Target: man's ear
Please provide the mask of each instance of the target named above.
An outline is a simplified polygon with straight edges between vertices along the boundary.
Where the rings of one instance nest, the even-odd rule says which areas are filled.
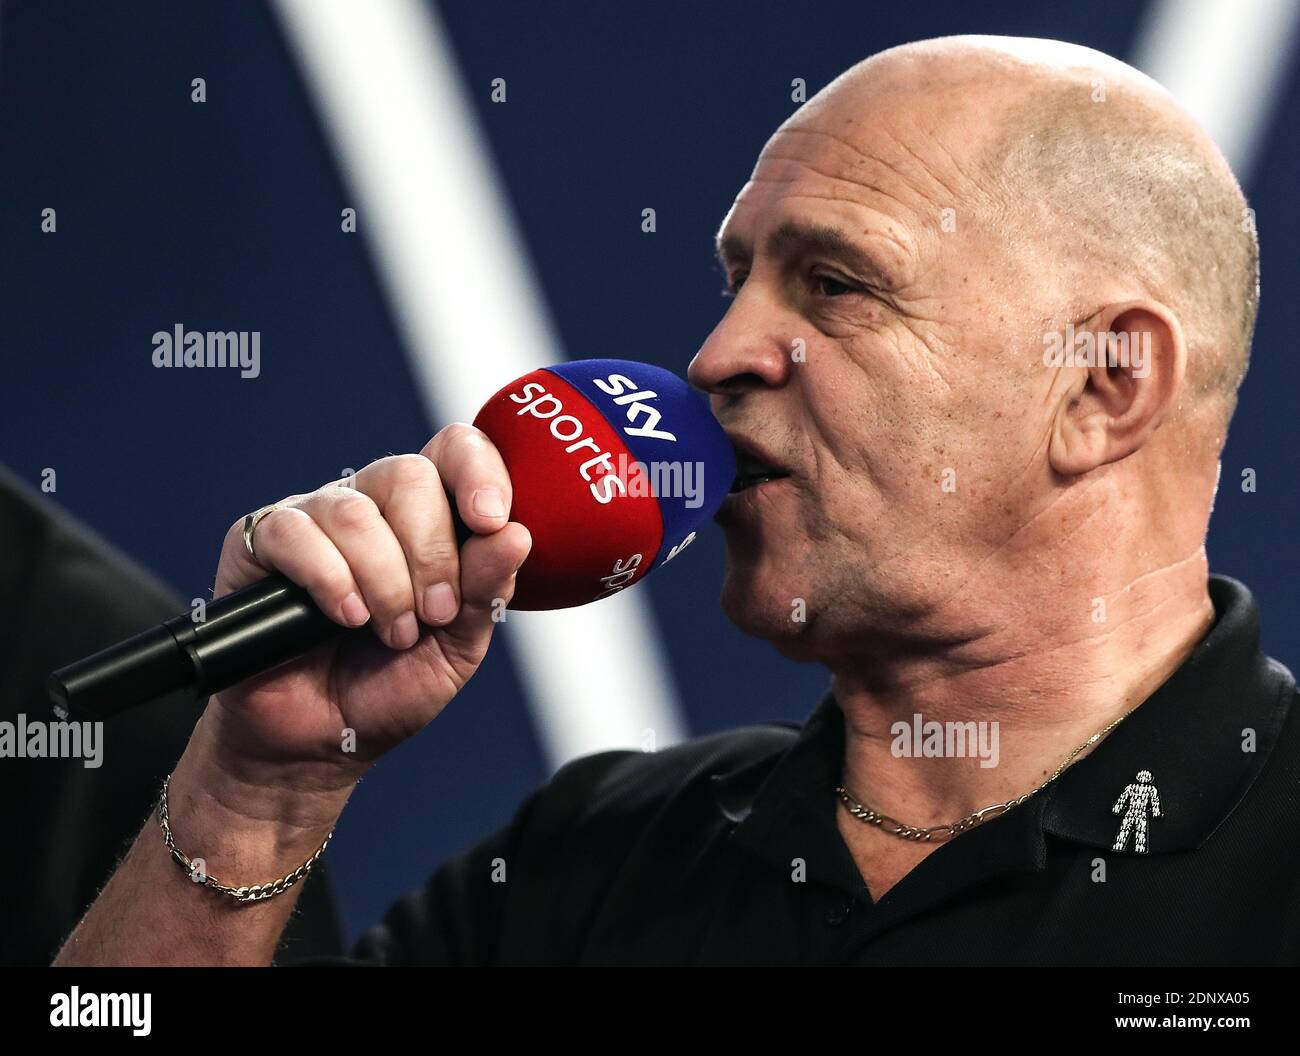
[[[1083,370],[1083,386],[1071,385],[1058,410],[1049,445],[1049,459],[1055,472],[1073,477],[1128,456],[1143,445],[1174,406],[1185,376],[1187,352],[1183,333],[1176,317],[1163,305],[1147,300],[1108,306],[1078,329],[1073,362],[1084,365],[1086,350],[1078,347],[1087,332],[1091,334],[1094,365],[1070,366],[1068,360],[1063,370]]]

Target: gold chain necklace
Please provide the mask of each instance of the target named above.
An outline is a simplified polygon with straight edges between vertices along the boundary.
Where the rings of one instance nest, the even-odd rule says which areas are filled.
[[[875,825],[883,831],[901,838],[916,841],[946,840],[968,830],[985,821],[1003,814],[1021,804],[1056,780],[1084,751],[1110,732],[1133,712],[1134,708],[1120,716],[1075,748],[1048,778],[1040,785],[1017,798],[980,809],[954,823],[925,827],[911,826],[863,805],[851,796],[844,782],[837,786],[835,792],[853,817],[863,822]]]

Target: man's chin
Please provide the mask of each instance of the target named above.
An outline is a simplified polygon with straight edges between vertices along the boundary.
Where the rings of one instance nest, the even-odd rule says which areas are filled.
[[[788,587],[763,582],[730,568],[722,586],[721,607],[729,619],[744,633],[767,641],[790,659],[802,659],[800,644],[807,628],[808,610],[807,600],[799,597]]]

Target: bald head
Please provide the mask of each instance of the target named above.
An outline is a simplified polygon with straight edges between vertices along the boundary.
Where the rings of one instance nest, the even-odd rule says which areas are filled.
[[[903,635],[925,645],[982,640],[991,627],[1016,625],[1032,592],[1052,587],[1034,611],[1044,638],[1071,634],[1087,599],[1108,595],[1166,568],[1203,595],[1204,545],[1227,420],[1247,355],[1255,305],[1255,243],[1239,189],[1219,151],[1157,84],[1114,59],[1069,44],[996,38],[947,38],[892,49],[857,65],[796,111],[769,140],[718,231],[719,256],[734,300],[693,361],[691,375],[739,446],[782,475],[745,491],[723,511],[730,562],[723,604],[740,625],[797,656],[827,660]],[[789,598],[803,598],[817,618],[791,625]]]
[[[951,101],[950,116],[976,142],[962,168],[980,192],[971,197],[990,236],[1013,253],[1028,275],[1057,278],[1063,302],[1041,306],[1057,325],[1086,318],[1106,299],[1140,294],[1160,300],[1177,316],[1189,348],[1185,388],[1176,413],[1201,410],[1221,435],[1247,367],[1258,302],[1258,245],[1253,217],[1225,158],[1197,123],[1156,82],[1118,60],[1087,48],[1055,41],[992,37],[951,37],[901,46],[875,55],[843,74],[790,122],[824,119],[827,111],[910,93],[934,93]]]

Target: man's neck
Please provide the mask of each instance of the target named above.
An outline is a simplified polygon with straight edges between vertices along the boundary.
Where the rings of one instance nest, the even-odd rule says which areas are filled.
[[[997,628],[947,653],[833,666],[835,696],[846,717],[844,774],[849,791],[865,805],[913,826],[951,823],[983,807],[1020,796],[1045,782],[1076,747],[1143,702],[1179,667],[1213,624],[1214,611],[1207,592],[1207,568],[1204,551],[1151,572],[1102,584],[1097,577],[1064,590],[1058,582],[1033,597],[1028,590],[1009,600]]]

